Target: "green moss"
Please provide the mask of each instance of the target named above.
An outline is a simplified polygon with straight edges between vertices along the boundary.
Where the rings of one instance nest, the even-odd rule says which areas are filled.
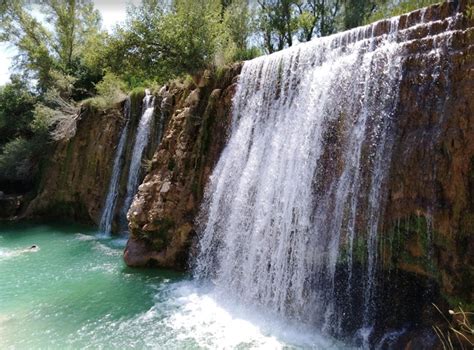
[[[195,86],[195,85],[193,77],[191,75],[187,74],[182,81],[179,82],[183,85],[186,90],[191,90],[196,87]]]
[[[361,234],[357,234],[354,238],[352,245],[352,262],[363,265],[366,263],[367,259],[368,252],[367,241],[366,235]],[[338,263],[341,264],[347,264],[349,261],[349,244],[345,243],[340,246],[339,250]]]
[[[59,182],[64,188],[67,184],[67,179],[68,175],[70,172],[69,170],[71,162],[73,157],[74,143],[74,139],[73,139],[69,141],[68,142],[66,148],[66,156],[63,162],[62,161],[61,172],[61,177]]]
[[[354,239],[353,244],[353,260],[362,264],[365,264],[367,257],[368,252],[367,241],[366,236],[357,235]]]
[[[88,109],[90,113],[97,113],[114,107],[114,103],[112,103],[103,97],[101,96],[95,96],[81,101],[81,106]]]
[[[145,94],[145,88],[141,87],[137,87],[130,91],[129,95],[132,102],[137,100],[137,98],[140,103],[143,98],[144,98]]]
[[[434,249],[450,249],[451,243],[442,235],[434,230],[430,221],[424,216],[412,215],[395,226],[384,235],[385,245],[385,249],[389,248],[388,257],[385,261],[389,268],[397,268],[402,264],[416,266],[422,271],[430,276],[439,282],[441,277],[436,265],[434,257]]]
[[[451,296],[446,294],[442,294],[443,297],[448,303],[451,308],[455,308],[460,307],[466,312],[474,312],[474,303],[468,299],[464,299],[456,296]]]
[[[465,13],[467,17],[468,18],[471,20],[474,20],[474,5],[468,5],[467,4]]]
[[[204,120],[201,139],[201,147],[200,154],[203,155],[207,155],[208,151],[209,151],[212,139],[212,133],[211,133],[213,125],[214,125],[215,117],[212,113],[211,115],[207,116]]]
[[[159,240],[164,241],[162,242],[166,244],[169,242],[168,231],[174,228],[175,226],[175,222],[171,219],[167,218],[163,218],[155,221],[154,220],[154,225],[155,225],[159,228],[155,231],[146,233],[147,238],[151,239],[153,242]]]
[[[137,229],[133,229],[133,236],[141,240],[143,240],[151,244],[153,250],[159,251],[170,245],[171,238],[169,234],[169,231],[175,228],[175,223],[172,219],[168,218],[164,218],[153,221],[155,226],[159,227],[154,231],[145,231]]]
[[[175,158],[170,158],[168,162],[168,163],[167,167],[169,171],[173,171],[175,169],[176,163],[174,159]]]
[[[132,120],[138,120],[138,119],[141,114],[141,112],[142,102],[145,95],[145,89],[141,87],[132,90],[129,95],[130,99],[131,116]]]
[[[229,67],[227,66],[219,66],[215,68],[215,71],[213,75],[215,77],[215,81],[219,82],[223,82],[229,70]]]
[[[432,250],[435,245],[438,247],[449,247],[449,243],[445,237],[432,230],[431,223],[423,216],[413,215],[393,226],[388,232],[382,233],[378,233],[378,253],[384,264],[384,268],[389,269],[398,268],[400,264],[418,265],[422,271],[432,275],[437,275],[435,267],[433,263]],[[367,241],[368,233],[357,233],[354,238],[352,249],[352,261],[363,265],[367,263],[368,250]],[[347,263],[349,248],[347,243],[340,247],[340,253],[338,257],[338,263]]]

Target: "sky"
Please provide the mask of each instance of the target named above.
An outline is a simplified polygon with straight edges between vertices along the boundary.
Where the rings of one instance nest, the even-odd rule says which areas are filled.
[[[115,24],[124,21],[126,17],[126,8],[129,3],[138,3],[138,0],[93,0],[95,7],[100,11],[102,18],[102,25],[104,29],[111,31]],[[12,64],[12,58],[16,55],[16,50],[12,47],[5,43],[0,43],[0,85],[2,85],[9,81],[9,77],[12,72],[10,68]],[[33,12],[33,15],[41,17],[41,14]]]

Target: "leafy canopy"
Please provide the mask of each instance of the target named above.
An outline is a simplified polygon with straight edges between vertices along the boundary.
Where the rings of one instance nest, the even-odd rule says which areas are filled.
[[[106,34],[100,30],[100,15],[90,0],[45,0],[34,2],[23,0],[10,1],[2,0],[0,7],[0,41],[7,42],[17,48],[18,54],[15,60],[17,69],[23,73],[25,77],[36,80],[40,92],[44,92],[54,84],[54,72],[75,77],[73,97],[77,99],[83,98],[89,91],[93,90],[93,84],[102,78],[102,67],[87,53],[90,49],[104,41]],[[38,21],[37,16],[44,17],[43,21]]]

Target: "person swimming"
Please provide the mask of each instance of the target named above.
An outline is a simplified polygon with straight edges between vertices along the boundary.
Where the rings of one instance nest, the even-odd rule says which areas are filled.
[[[39,248],[37,245],[33,245],[29,247],[30,248],[24,249],[20,252],[36,252],[40,249]]]

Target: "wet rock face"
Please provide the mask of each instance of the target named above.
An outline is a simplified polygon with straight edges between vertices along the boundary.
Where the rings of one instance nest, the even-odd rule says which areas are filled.
[[[452,24],[456,29],[446,41],[438,39],[422,39],[418,43],[430,41],[427,45],[417,45],[417,40],[409,46],[418,46],[416,52],[408,56],[403,67],[404,73],[400,88],[400,100],[397,114],[398,132],[396,146],[391,163],[391,169],[388,186],[388,204],[385,211],[382,257],[386,267],[399,269],[433,279],[440,285],[442,294],[447,297],[455,297],[465,301],[474,300],[474,254],[474,198],[473,194],[474,146],[474,22],[465,15]],[[433,50],[437,50],[438,54],[433,54]]]
[[[474,298],[474,191],[474,19],[461,12],[450,21],[438,17],[456,9],[457,3],[442,3],[425,12],[425,21],[431,20],[427,28],[417,27],[414,32],[408,32],[401,69],[402,73],[399,90],[399,100],[393,116],[394,145],[391,159],[384,159],[390,170],[385,188],[387,198],[381,217],[378,233],[377,293],[374,297],[376,324],[380,327],[374,330],[373,339],[380,341],[387,333],[403,330],[399,343],[391,348],[409,348],[432,349],[431,342],[437,343],[437,337],[430,329],[435,323],[443,327],[446,323],[431,303],[435,303],[444,311],[462,304],[465,309],[471,309]],[[355,312],[343,319],[343,329],[351,331],[351,327],[360,317],[360,311],[355,308]],[[361,305],[360,292],[355,288],[351,291],[352,305]],[[338,284],[341,290],[345,290],[346,272],[341,269]],[[355,259],[363,266],[365,256],[354,254]],[[355,243],[365,251],[368,244],[364,240]],[[466,2],[458,2],[459,7],[462,11]],[[363,222],[358,224],[358,230],[363,232]],[[340,305],[340,313],[345,312],[345,305]]]
[[[37,197],[31,202],[25,212],[25,217],[38,217],[70,219],[91,224],[98,224],[110,178],[115,150],[121,130],[125,122],[119,106],[101,113],[88,107],[83,107],[77,126],[77,131],[74,137],[66,142],[59,142],[56,146],[50,160],[43,171]]]
[[[195,217],[198,211],[206,183],[225,143],[231,119],[231,111],[232,99],[236,85],[234,79],[240,71],[240,65],[236,65],[211,75],[207,72],[194,83],[187,86],[171,85],[162,97],[162,111],[170,116],[161,144],[154,154],[150,170],[143,181],[128,213],[129,227],[131,234],[124,256],[125,262],[132,266],[154,265],[178,269],[186,269],[189,252],[195,233]]]

